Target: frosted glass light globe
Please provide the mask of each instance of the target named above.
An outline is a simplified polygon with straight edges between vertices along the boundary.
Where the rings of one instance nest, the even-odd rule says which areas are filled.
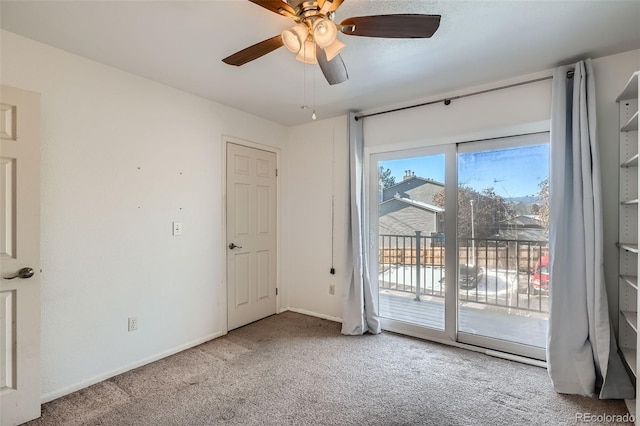
[[[328,46],[332,44],[336,39],[337,35],[337,29],[336,24],[329,20],[325,18],[321,18],[316,21],[313,26],[313,38],[317,45],[323,48]]]
[[[288,50],[295,54],[299,53],[303,44],[306,40],[308,36],[308,29],[306,25],[302,24],[298,24],[281,32],[281,35],[283,43]]]

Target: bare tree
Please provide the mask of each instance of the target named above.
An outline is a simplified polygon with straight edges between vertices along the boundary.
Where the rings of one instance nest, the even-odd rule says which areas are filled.
[[[496,223],[507,219],[513,216],[514,212],[507,200],[495,193],[494,188],[487,188],[480,192],[465,186],[458,187],[458,234],[460,238],[471,238],[472,232],[472,222],[471,218],[473,209],[473,233],[476,239],[487,239],[494,235],[496,231]],[[433,204],[444,208],[445,204],[445,194],[444,189],[434,195],[433,200]],[[471,202],[473,199],[473,207]]]
[[[539,207],[537,215],[539,215],[542,227],[547,230],[549,229],[549,219],[550,215],[549,204],[549,177],[539,183],[538,202]]]

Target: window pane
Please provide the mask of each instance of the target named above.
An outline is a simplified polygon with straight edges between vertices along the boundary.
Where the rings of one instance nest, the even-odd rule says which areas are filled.
[[[546,347],[546,335],[548,316],[548,292],[550,281],[548,270],[549,255],[548,246],[548,225],[549,221],[548,194],[549,144],[539,144],[519,147],[465,152],[458,155],[458,304],[458,327],[461,332],[542,348]]]
[[[445,195],[444,187],[445,165],[445,154],[378,162],[379,179],[378,260],[379,304],[381,316],[389,319],[444,331],[445,324],[444,293],[444,217]]]

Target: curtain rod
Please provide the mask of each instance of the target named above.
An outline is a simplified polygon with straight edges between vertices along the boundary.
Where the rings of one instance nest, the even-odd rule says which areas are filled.
[[[548,76],[535,79],[503,86],[456,96],[418,104],[392,109],[369,114],[355,116],[356,121],[365,118],[390,113],[425,106],[442,102],[446,105],[450,104],[452,100],[455,100],[476,95],[483,94],[491,92],[515,87],[547,80],[552,79],[552,76]],[[574,71],[570,69],[567,73],[567,78],[571,79],[573,77]]]

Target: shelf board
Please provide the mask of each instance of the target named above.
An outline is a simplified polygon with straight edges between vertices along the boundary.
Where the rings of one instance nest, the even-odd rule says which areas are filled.
[[[638,276],[632,275],[625,275],[621,274],[620,277],[621,278],[628,284],[635,289],[638,290],[637,277]]]
[[[622,323],[618,336],[619,352],[628,368],[637,380],[638,376],[638,357],[637,353],[638,333],[638,314],[637,310],[638,278],[634,269],[623,269],[634,274],[620,274],[620,287],[621,306],[627,307],[632,310],[619,310],[620,321],[629,325],[634,332],[629,331],[627,326],[622,332]],[[637,149],[637,133],[639,126],[638,95],[640,83],[640,71],[636,71],[631,76],[624,88],[616,100],[620,105],[620,143],[625,143],[621,161],[620,168],[638,167],[639,154],[626,158]],[[630,229],[628,224],[625,233],[621,222],[619,238],[631,239],[632,243],[619,242],[615,244],[621,249],[635,254],[639,253],[638,239],[634,230],[637,225]],[[625,180],[633,188],[638,189],[636,172],[621,172],[621,180]],[[637,206],[640,202],[638,198],[627,198],[633,189],[626,188],[627,199],[619,199],[620,206]],[[633,222],[637,223],[636,210],[619,210],[620,219],[633,217]],[[635,416],[637,411],[635,399],[624,400],[631,415]],[[625,262],[633,260],[626,255],[620,252],[620,256],[626,258]],[[630,135],[626,132],[637,132]],[[633,288],[635,293],[631,290],[627,287]]]
[[[637,312],[629,311],[621,310],[623,311],[620,311],[623,316],[628,324],[637,332]]]
[[[625,125],[621,127],[621,131],[623,132],[636,131],[638,130],[638,125],[639,111],[636,111],[636,112],[630,120]]]
[[[618,102],[625,100],[634,99],[638,98],[638,82],[640,74],[640,71],[634,72],[621,93],[616,100]]]
[[[635,253],[638,253],[638,246],[637,244],[621,243],[617,243],[618,247],[627,251]]]
[[[620,350],[623,356],[623,358],[636,377],[637,377],[636,360],[636,353],[637,353],[636,349],[621,347]]]
[[[637,154],[636,154],[627,160],[621,163],[621,167],[637,167],[638,165],[638,159],[639,155]]]

